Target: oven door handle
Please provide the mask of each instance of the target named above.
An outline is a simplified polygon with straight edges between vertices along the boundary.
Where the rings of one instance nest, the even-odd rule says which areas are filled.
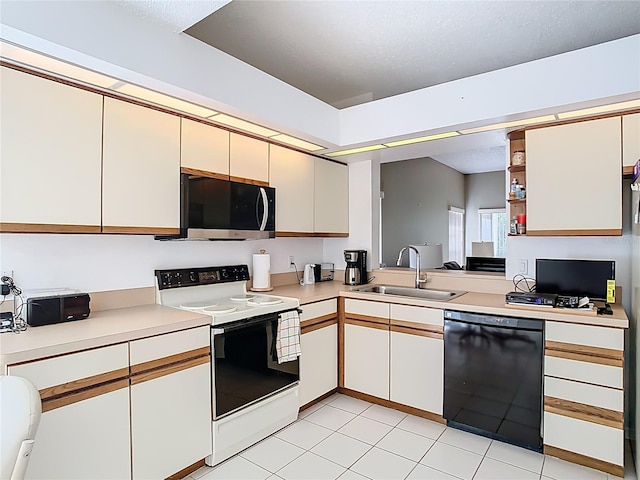
[[[254,319],[243,320],[227,324],[221,328],[220,326],[212,327],[212,335],[220,335],[237,329],[268,322],[278,320],[280,314],[288,312],[295,310],[299,313],[302,313],[302,309],[298,308],[288,310],[272,314],[265,315]]]

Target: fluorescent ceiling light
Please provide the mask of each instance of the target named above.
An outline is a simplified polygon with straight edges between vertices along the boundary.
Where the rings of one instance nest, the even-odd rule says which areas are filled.
[[[284,134],[279,134],[274,136],[270,137],[271,139],[294,146],[310,151],[314,151],[326,148],[297,138]]]
[[[271,137],[279,134],[280,133],[241,119],[224,114],[220,114],[214,117],[212,121],[233,127],[265,137]]]
[[[4,42],[0,42],[0,56],[5,59],[14,62],[46,72],[65,77],[69,79],[76,80],[86,84],[107,88],[117,82],[117,80],[108,76],[91,71],[29,50]]]
[[[625,102],[578,110],[557,114],[559,119],[566,119],[590,115],[613,112],[626,109],[635,108],[640,108],[640,100],[634,100]]]
[[[489,125],[470,129],[462,130],[458,131],[462,134],[468,134],[481,132],[493,130],[498,129],[506,128],[529,125],[539,123],[554,121],[557,119],[553,114],[544,116],[509,122]]]
[[[403,140],[393,142],[383,143],[388,147],[393,147],[405,145],[433,140],[451,137],[461,135],[457,132],[448,132],[444,133],[415,138]]]
[[[387,147],[381,144],[379,145],[374,145],[356,148],[340,151],[325,154],[326,156],[333,157],[351,154],[383,149]]]
[[[205,118],[218,113],[214,111],[161,93],[131,84],[126,83],[117,87],[116,91],[123,93],[127,95],[173,109],[192,114],[193,115]]]

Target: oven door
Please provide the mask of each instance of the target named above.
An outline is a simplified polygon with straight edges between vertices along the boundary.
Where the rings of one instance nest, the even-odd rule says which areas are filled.
[[[279,314],[275,313],[227,324],[212,328],[212,409],[213,419],[217,420],[298,383],[299,379],[299,359],[278,365],[276,350],[276,340]]]

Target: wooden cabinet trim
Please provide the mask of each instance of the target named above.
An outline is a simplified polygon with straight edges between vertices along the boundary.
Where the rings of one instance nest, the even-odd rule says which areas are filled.
[[[404,326],[394,325],[392,324],[390,328],[391,332],[402,333],[417,336],[432,338],[440,340],[443,340],[443,333],[429,330],[410,328]]]
[[[345,238],[349,237],[349,233],[347,232],[315,232],[314,237],[335,238]]]
[[[544,395],[544,411],[594,423],[620,429],[624,429],[624,413],[613,410],[549,396]]]
[[[20,223],[2,222],[0,225],[0,233],[84,233],[101,233],[101,227],[98,225],[75,225],[53,224],[40,224]]]
[[[131,385],[135,385],[184,370],[201,365],[206,364],[210,362],[210,358],[208,355],[195,358],[193,358],[183,362],[175,363],[151,370],[144,371],[131,376]]]
[[[345,297],[338,297],[337,306],[339,324],[338,322],[338,387],[344,387],[345,372],[344,374],[345,355]]]
[[[435,333],[443,334],[444,328],[442,325],[438,325],[421,323],[391,318],[390,322],[392,327],[394,326],[399,327],[418,330],[427,331]]]
[[[124,378],[97,386],[96,387],[88,388],[64,395],[58,397],[54,397],[46,399],[42,398],[42,413],[49,411],[102,395],[124,388],[129,388],[129,382],[128,378]]]
[[[185,167],[181,167],[181,173],[186,174],[203,177],[205,177],[223,180],[229,180],[231,176],[224,174],[210,172],[203,170],[196,169]]]
[[[269,186],[269,183],[264,181],[257,180],[234,176],[230,176],[229,178],[231,181],[249,184],[266,187]]]
[[[584,455],[562,449],[544,444],[544,454],[559,458],[564,460],[611,474],[621,478],[624,476],[624,466],[618,465]]]
[[[200,348],[165,357],[160,358],[146,362],[133,365],[130,366],[132,376],[167,367],[179,363],[202,357],[204,358],[208,358],[210,351],[210,346]]]
[[[622,229],[612,229],[568,230],[531,230],[527,229],[526,235],[533,236],[622,236]]]
[[[301,322],[301,332],[302,334],[310,332],[331,325],[338,323],[337,313],[331,313],[325,315],[307,320]]]
[[[380,324],[388,326],[390,322],[388,318],[373,316],[349,312],[345,312],[345,321],[350,320],[356,320],[373,323]]]
[[[129,368],[122,368],[117,370],[112,371],[79,379],[39,390],[40,396],[43,402],[54,398],[59,397],[83,390],[100,386],[100,385],[122,379],[127,379],[129,375]]]
[[[349,232],[329,232],[325,233],[321,232],[292,232],[276,231],[276,237],[297,237],[320,238],[349,238]]]
[[[549,356],[598,364],[619,367],[623,367],[624,363],[624,352],[619,350],[610,349],[599,347],[586,346],[553,341],[545,341],[545,355]]]
[[[633,175],[633,166],[623,166],[623,168],[622,173],[623,177],[632,177]]]
[[[205,458],[202,459],[166,478],[165,480],[179,480],[187,478],[187,476],[196,471],[201,467],[205,466]]]
[[[356,326],[359,326],[367,328],[380,329],[380,330],[389,331],[389,325],[376,322],[367,321],[346,317],[344,323]]]
[[[141,227],[119,226],[102,226],[102,233],[113,234],[149,235],[151,234],[166,235],[176,235],[180,234],[180,228],[160,227]]]

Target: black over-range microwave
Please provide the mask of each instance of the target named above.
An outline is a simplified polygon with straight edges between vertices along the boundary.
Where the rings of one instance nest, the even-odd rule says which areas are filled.
[[[240,240],[275,238],[275,188],[182,173],[181,178],[181,221],[180,236],[155,236],[159,240],[180,239]]]

